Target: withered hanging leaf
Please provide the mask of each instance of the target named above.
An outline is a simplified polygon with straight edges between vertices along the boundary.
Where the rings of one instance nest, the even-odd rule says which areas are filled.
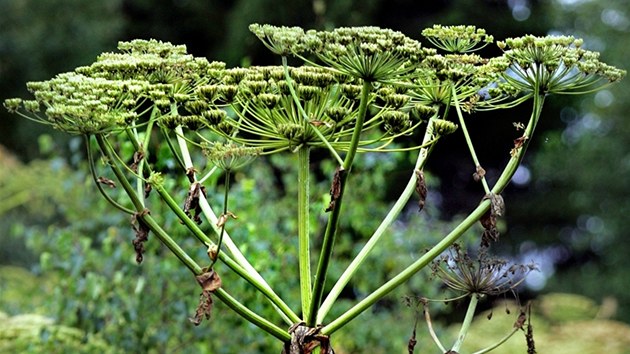
[[[116,185],[114,181],[110,179],[101,176],[97,178],[97,182],[108,186],[111,188],[116,188]]]
[[[135,237],[132,241],[133,246],[136,253],[136,261],[139,265],[143,261],[144,245],[145,242],[148,241],[148,237],[150,229],[144,222],[141,218],[142,216],[150,214],[149,209],[145,209],[141,212],[135,212],[131,217],[132,230],[133,229],[135,233]]]
[[[484,169],[480,166],[476,166],[476,171],[477,172],[473,173],[473,179],[477,182],[481,180],[481,179],[485,177],[486,173],[485,169]]]
[[[133,161],[131,165],[130,164],[130,168],[133,172],[137,173],[138,166],[141,160],[142,161],[144,158],[144,153],[141,151],[135,151],[133,157]]]
[[[415,347],[417,343],[416,334],[418,318],[416,313],[416,317],[413,330],[412,332],[412,336],[410,338],[408,342],[408,354],[413,354],[415,350]]]
[[[417,178],[415,191],[419,196],[418,204],[419,208],[419,212],[420,210],[421,212],[425,205],[426,199],[428,192],[426,184],[426,182],[424,174],[422,170],[416,169],[415,172]]]
[[[481,241],[481,247],[489,247],[491,242],[495,242],[499,240],[500,233],[496,227],[496,216],[493,216],[490,210],[489,210],[480,218],[480,222],[484,230],[482,234]]]
[[[489,243],[498,241],[500,234],[496,226],[497,224],[497,218],[505,214],[505,204],[501,195],[493,193],[489,193],[481,200],[485,200],[489,199],[491,203],[490,210],[483,215],[480,219],[480,222],[485,230],[482,235],[481,244],[482,247],[487,247],[491,244]]]
[[[193,182],[190,187],[188,193],[187,197],[184,204],[184,211],[187,216],[192,217],[197,224],[201,224],[202,221],[200,216],[202,212],[201,207],[199,201],[202,194],[205,198],[206,194],[205,187],[201,183],[197,182]],[[194,215],[191,213],[191,209],[194,213]]]
[[[337,201],[341,195],[341,182],[342,174],[345,174],[346,170],[341,167],[337,167],[333,179],[330,191],[330,196],[331,200],[328,206],[325,210],[327,212],[332,211],[335,207]]]
[[[222,281],[218,274],[213,269],[207,270],[207,267],[203,273],[195,277],[202,288],[202,292],[200,296],[200,300],[194,316],[189,319],[196,327],[201,323],[203,319],[210,319],[213,307],[212,293],[222,286]]]
[[[503,198],[500,194],[496,194],[492,193],[490,198],[491,202],[491,212],[494,216],[499,217],[500,217],[504,216],[505,212],[505,203]]]
[[[210,292],[203,291],[200,296],[199,304],[195,312],[195,316],[188,319],[196,326],[200,324],[204,318],[208,320],[211,318],[211,314],[213,306],[213,300]]]
[[[492,193],[488,193],[482,198],[482,202],[484,200],[490,200],[491,202],[490,213],[495,217],[500,217],[504,215],[505,213],[505,203],[503,197],[499,194]]]
[[[212,292],[221,287],[222,283],[221,279],[217,273],[212,269],[209,270],[197,276],[196,275],[196,279],[204,291]]]

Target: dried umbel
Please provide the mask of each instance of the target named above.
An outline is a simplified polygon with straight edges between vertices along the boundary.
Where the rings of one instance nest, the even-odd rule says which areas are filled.
[[[492,258],[488,253],[488,248],[482,248],[475,258],[471,258],[458,244],[454,244],[449,253],[437,259],[431,266],[434,275],[441,279],[447,287],[459,293],[470,295],[474,294],[479,296],[490,295],[495,296],[513,290],[524,281],[527,274],[537,268],[535,264],[522,265],[518,264],[511,264],[505,260]]]

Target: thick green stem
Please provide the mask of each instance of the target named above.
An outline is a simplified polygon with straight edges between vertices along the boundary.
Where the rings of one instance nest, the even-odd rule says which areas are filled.
[[[291,341],[291,336],[288,331],[284,330],[247,308],[228,294],[222,287],[213,292],[220,300],[237,313],[252,323],[275,337],[283,342]]]
[[[458,335],[457,339],[452,348],[452,352],[458,353],[469,331],[476,309],[479,299],[480,295],[476,294],[471,294],[470,300],[467,311]]]
[[[397,275],[358,303],[332,322],[322,328],[321,332],[328,335],[334,332],[356,317],[394,289],[406,281],[420,270],[426,266],[457,240],[485,214],[490,209],[490,200],[485,199],[452,231],[437,244],[421,257]],[[532,135],[541,113],[544,100],[544,96],[537,93],[534,96],[533,110],[527,127],[525,131],[525,140],[522,146],[517,149],[509,161],[499,179],[492,190],[492,193],[499,194],[508,185],[523,157],[528,143],[531,139]]]
[[[409,180],[405,188],[377,229],[337,281],[320,307],[317,322],[322,324],[325,317],[344,288],[356,272],[363,262],[375,247],[387,229],[395,220],[406,205],[416,189],[417,175],[413,171]],[[435,144],[435,137],[431,128],[435,118],[433,116],[429,121],[423,140],[423,145],[428,144],[432,141],[434,142],[419,151],[414,169],[419,171],[423,169],[429,155]]]
[[[310,308],[312,296],[310,253],[310,239],[309,226],[310,220],[309,205],[309,194],[310,172],[309,168],[310,162],[310,150],[308,146],[304,146],[298,150],[298,226],[299,272],[303,318],[308,318],[308,312]]]
[[[315,326],[318,315],[318,309],[322,300],[328,267],[332,256],[333,248],[338,227],[339,219],[343,196],[345,190],[347,179],[355,157],[367,111],[369,95],[373,87],[371,82],[364,81],[362,87],[360,103],[357,118],[349,148],[344,160],[343,166],[338,172],[339,184],[337,187],[339,191],[336,200],[332,201],[333,205],[328,221],[324,236],[316,273],[313,289],[313,296],[307,322],[307,326]]]

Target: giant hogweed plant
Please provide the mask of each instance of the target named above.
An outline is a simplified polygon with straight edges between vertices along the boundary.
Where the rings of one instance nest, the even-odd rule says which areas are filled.
[[[502,193],[520,164],[542,113],[543,104],[550,94],[585,94],[622,79],[626,72],[599,61],[597,53],[583,49],[581,40],[565,36],[511,38],[496,43],[503,54],[489,59],[474,53],[495,40],[483,30],[470,26],[434,27],[422,31],[425,38],[437,48],[428,48],[399,32],[375,27],[336,28],[330,32],[253,24],[249,29],[281,60],[278,66],[229,67],[187,54],[185,47],[154,40],[137,40],[119,43],[118,52],[100,54],[94,63],[45,81],[26,84],[35,99],[7,99],[4,105],[9,111],[73,135],[83,135],[94,184],[111,205],[130,216],[135,234],[132,244],[141,263],[144,245],[152,233],[192,272],[202,289],[199,306],[192,319],[197,325],[211,314],[213,299],[217,298],[248,321],[281,341],[284,353],[333,353],[330,336],[422,269],[429,267],[450,287],[470,301],[458,337],[450,347],[443,344],[433,330],[427,308],[429,300],[422,298],[429,330],[440,352],[458,353],[480,298],[512,290],[533,267],[510,265],[487,256],[490,245],[498,241],[497,220],[504,212]],[[418,209],[423,210],[427,195],[424,170],[431,153],[442,137],[461,128],[471,156],[471,175],[480,185],[480,204],[436,244],[426,244],[427,252],[337,317],[326,317],[339,296],[415,194]],[[280,297],[230,235],[231,220],[238,217],[238,211],[229,209],[231,176],[259,155],[294,154],[298,173],[296,203],[297,234],[284,237],[298,239],[296,253],[301,306],[293,309]],[[330,264],[335,261],[334,247],[344,213],[344,193],[353,186],[352,166],[365,152],[389,154],[414,152],[417,161],[404,189],[371,236],[338,279],[328,279]],[[468,131],[469,115],[530,104],[532,113],[517,122],[520,129],[508,154],[510,158],[496,182],[488,181]],[[315,219],[312,215],[309,187],[313,171],[310,155],[317,148],[338,167],[330,172],[331,184],[328,205]],[[221,272],[235,272],[259,292],[279,316],[266,319],[248,308],[221,281]],[[209,260],[195,260],[168,231],[167,226],[150,209],[155,202],[164,204],[207,252]],[[459,246],[446,257],[444,252],[478,221],[483,228],[476,259],[467,256]],[[210,187],[223,189],[223,203],[211,203],[205,191]],[[127,199],[114,198],[107,193],[111,187],[123,188]],[[320,235],[310,230],[314,220],[326,220]],[[524,310],[509,335],[524,327]],[[166,152],[175,165],[160,163]],[[527,342],[533,352],[533,338],[528,330]],[[303,66],[289,66],[289,57]],[[409,341],[409,351],[413,352],[414,337]]]

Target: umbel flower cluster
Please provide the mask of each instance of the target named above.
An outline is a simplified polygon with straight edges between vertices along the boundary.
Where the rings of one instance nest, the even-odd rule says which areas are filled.
[[[380,131],[384,134],[372,134],[359,145],[386,145],[395,137],[409,134],[436,111],[450,102],[455,86],[459,101],[471,100],[468,110],[488,108],[527,95],[537,89],[548,94],[588,90],[603,81],[619,81],[625,72],[600,62],[596,53],[581,49],[581,41],[568,37],[526,37],[497,42],[505,51],[503,56],[489,60],[471,53],[494,40],[482,30],[470,26],[434,27],[423,32],[430,42],[451,54],[438,54],[399,32],[375,27],[339,28],[332,31],[320,31],[252,24],[249,29],[272,51],[283,56],[293,55],[304,59],[310,65],[301,67],[271,66],[267,67],[227,68],[222,62],[212,62],[186,54],[186,47],[153,40],[137,40],[119,43],[119,52],[101,54],[93,64],[59,75],[48,81],[27,83],[34,100],[8,99],[4,105],[11,111],[26,111],[27,116],[72,134],[96,134],[122,130],[148,123],[144,116],[154,107],[160,109],[155,118],[160,125],[168,129],[183,126],[195,131],[207,128],[219,135],[239,143],[263,148],[267,151],[294,149],[302,145],[322,145],[323,138],[339,149],[346,147],[357,117],[363,82],[376,83],[364,100],[372,113],[361,128],[365,131]]]

